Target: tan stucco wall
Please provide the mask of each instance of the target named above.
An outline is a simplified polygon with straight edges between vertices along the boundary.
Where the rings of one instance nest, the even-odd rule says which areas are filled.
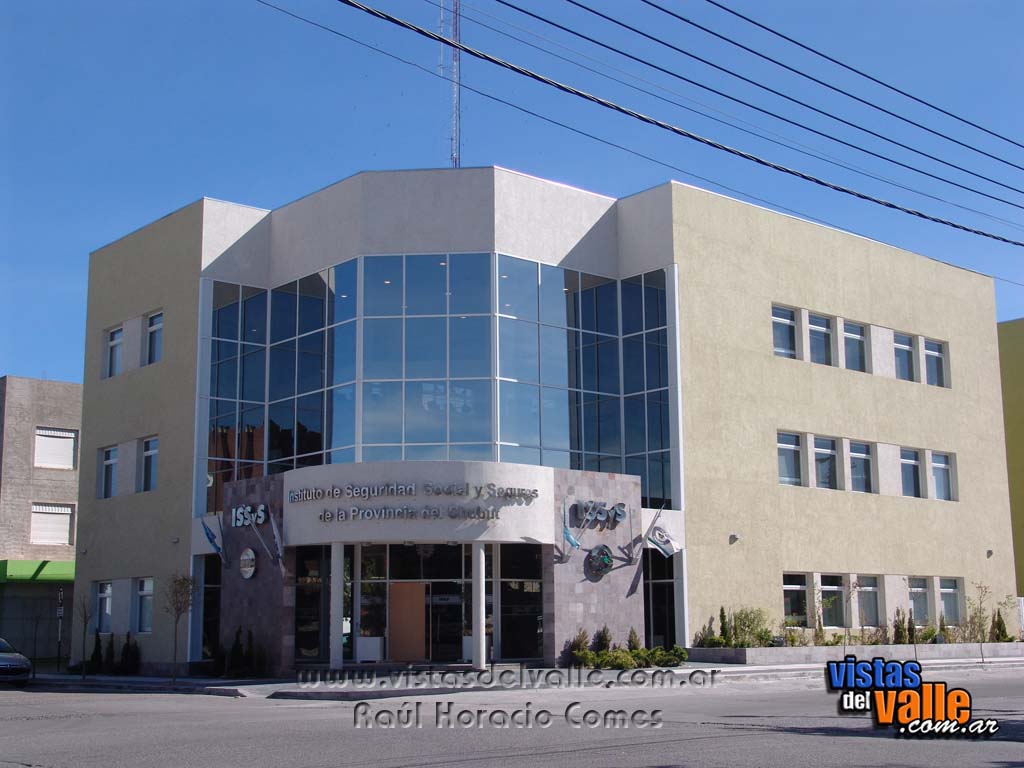
[[[1015,592],[992,280],[872,241],[776,214],[683,185],[673,185],[674,247],[678,264],[689,592],[692,632],[724,605],[769,607],[776,623],[783,618],[783,571],[963,577],[970,595],[975,581],[989,585],[997,599]],[[776,431],[780,429],[947,451],[957,456],[960,502],[949,502],[779,485],[777,477]],[[770,306],[775,302],[948,341],[952,387],[947,389],[773,356]]]
[[[76,595],[93,595],[95,581],[114,580],[114,632],[118,635],[117,653],[127,630],[135,577],[155,578],[153,633],[138,638],[143,663],[170,661],[172,644],[171,617],[161,609],[160,595],[171,573],[190,573],[190,504],[193,474],[199,272],[201,267],[204,201],[196,202],[93,253],[90,260],[83,403],[79,533],[77,545]],[[138,368],[141,334],[125,332],[125,373],[104,379],[105,330],[160,309],[164,312],[162,360],[155,364]],[[155,434],[160,440],[157,489],[144,493],[135,492],[134,442]],[[116,444],[120,447],[117,495],[109,499],[97,499],[97,468],[99,448]],[[81,623],[76,611],[71,650],[74,660],[81,655]],[[187,619],[179,628],[179,658],[186,657]],[[92,652],[91,636],[85,654]]]
[[[1016,320],[1001,323],[998,327],[1007,454],[1007,463],[1009,476],[1014,548],[1016,555],[1016,577],[1017,595],[1024,595],[1024,317]]]

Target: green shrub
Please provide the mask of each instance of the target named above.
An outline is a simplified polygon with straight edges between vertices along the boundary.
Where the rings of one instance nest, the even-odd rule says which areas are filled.
[[[913,608],[911,607],[908,614],[907,625],[907,642],[910,644],[917,644],[917,631],[913,613]]]
[[[732,634],[730,628],[730,623],[725,610],[724,606],[721,606],[719,615],[720,629],[719,636],[724,642],[725,647],[732,645]]]
[[[584,649],[573,653],[573,659],[576,666],[592,668],[597,666],[597,654],[593,651],[588,649]]]
[[[627,641],[627,646],[628,650],[633,651],[639,650],[643,647],[638,634],[635,629],[636,628],[631,627],[629,633]]]
[[[765,610],[758,608],[740,608],[733,613],[731,624],[731,637],[733,646],[745,648],[770,646],[772,642],[771,632],[769,628],[768,615]]]
[[[598,653],[611,650],[612,640],[612,636],[610,630],[606,624],[595,634],[592,649]]]
[[[992,620],[988,638],[988,642],[1008,642],[1012,640],[1007,631],[1006,625],[1001,613],[1001,609],[997,609],[992,616]]]
[[[725,639],[720,636],[713,635],[705,639],[702,647],[709,648],[723,648],[727,646]]]
[[[672,647],[669,652],[673,655],[676,660],[676,664],[680,664],[686,662],[688,658],[688,653],[685,648],[677,644]]]
[[[617,649],[597,652],[596,666],[605,669],[627,670],[636,668],[636,663],[631,653],[627,650],[619,648]]]
[[[917,633],[917,642],[924,644],[933,643],[938,633],[938,629],[930,623],[920,629]]]
[[[897,608],[895,612],[893,623],[893,644],[907,644],[908,640],[908,634],[906,617],[901,608]]]
[[[646,668],[656,666],[653,660],[654,655],[653,650],[643,648],[628,649],[631,655],[637,668]]]

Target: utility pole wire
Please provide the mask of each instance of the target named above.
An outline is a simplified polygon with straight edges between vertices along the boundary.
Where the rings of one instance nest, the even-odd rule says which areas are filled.
[[[1015,246],[1024,248],[1023,242],[947,220],[839,185],[827,181],[795,169],[784,166],[721,143],[583,91],[461,43],[456,42],[397,17],[353,0],[336,0],[338,2],[405,29],[431,40],[459,48],[462,52],[479,59],[509,70],[563,92],[707,146],[747,160],[754,163],[804,180],[819,186],[932,222]]]

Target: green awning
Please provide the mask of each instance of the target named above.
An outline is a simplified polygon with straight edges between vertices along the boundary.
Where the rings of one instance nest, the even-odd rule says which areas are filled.
[[[21,581],[40,582],[73,582],[75,575],[75,561],[25,560],[0,560],[0,583]]]

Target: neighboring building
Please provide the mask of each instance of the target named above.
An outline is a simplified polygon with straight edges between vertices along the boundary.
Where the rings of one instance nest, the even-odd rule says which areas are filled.
[[[163,670],[171,659],[171,617],[154,606],[172,574],[192,574],[198,585],[191,621],[181,623],[179,642],[199,665],[250,632],[273,670],[356,661],[554,660],[577,630],[609,626],[617,643],[634,627],[652,645],[686,644],[720,607],[762,606],[776,623],[813,627],[819,613],[827,630],[886,624],[897,607],[912,608],[920,624],[960,621],[975,582],[1000,595],[1014,591],[992,280],[902,250],[673,182],[618,200],[497,168],[361,173],[273,211],[202,199],[93,253],[90,266],[77,588],[93,596],[101,632],[137,632],[144,666]]]
[[[74,554],[78,481],[78,447],[81,411],[81,386],[77,384],[8,376],[0,377],[0,636],[28,655],[38,658],[57,658],[58,623],[61,623],[62,657],[67,659],[73,606]],[[64,619],[58,619],[58,603],[63,597]]]
[[[1010,504],[1013,523],[1013,543],[1016,554],[1016,595],[1024,597],[1024,317],[1015,320],[1000,323],[998,327],[1008,470],[1009,476]]]

